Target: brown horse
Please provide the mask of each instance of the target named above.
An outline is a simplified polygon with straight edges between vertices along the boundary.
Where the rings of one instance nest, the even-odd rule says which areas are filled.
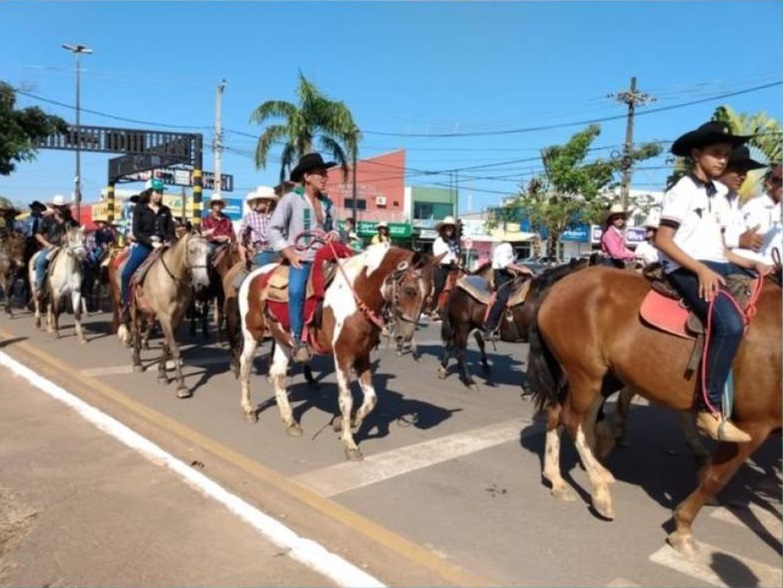
[[[395,323],[396,338],[409,341],[413,336],[417,319],[431,286],[433,268],[440,258],[380,243],[357,255],[340,261],[334,280],[325,290],[320,323],[311,327],[310,340],[317,352],[334,356],[339,392],[340,418],[334,421],[335,432],[340,432],[347,458],[351,460],[362,460],[363,456],[353,437],[352,427],[358,428],[375,406],[377,399],[372,380],[370,353],[378,343],[386,316]],[[276,343],[270,373],[280,414],[289,435],[300,436],[303,430],[292,414],[285,386],[285,382],[291,349],[290,335],[278,319],[269,313],[266,282],[275,265],[255,269],[243,282],[238,297],[242,325],[243,341],[240,364],[241,405],[247,419],[257,419],[256,411],[250,402],[250,370],[257,343],[269,329]],[[353,416],[353,400],[349,385],[352,367],[356,372],[364,397],[361,406]]]
[[[542,303],[530,335],[531,345],[528,373],[539,407],[547,406],[548,422],[543,476],[552,483],[553,494],[567,498],[569,491],[559,471],[559,425],[568,429],[590,479],[593,505],[598,513],[609,519],[615,517],[609,486],[615,479],[596,459],[592,422],[605,394],[615,391],[625,385],[657,404],[682,411],[693,409],[697,378],[687,380],[684,375],[694,343],[647,326],[639,317],[640,304],[651,288],[645,277],[630,272],[599,267],[588,269],[567,277],[553,287]],[[701,473],[699,486],[674,511],[675,530],[668,538],[670,545],[688,554],[693,553],[694,545],[691,527],[701,507],[721,490],[747,458],[773,433],[781,430],[781,283],[767,276],[756,304],[757,316],[751,323],[734,361],[734,383],[735,395],[733,421],[753,439],[746,444],[719,442],[711,464]]]
[[[158,383],[169,384],[166,365],[168,358],[173,359],[178,383],[177,394],[178,398],[189,398],[193,393],[185,386],[181,367],[179,347],[176,342],[175,333],[190,304],[193,293],[207,286],[207,262],[208,244],[206,239],[196,232],[185,234],[151,263],[140,285],[135,286],[131,298],[130,310],[131,336],[133,343],[132,361],[134,372],[145,371],[140,359],[140,353],[143,331],[153,318],[158,320],[165,339],[158,367]]]
[[[215,305],[215,320],[218,332],[218,340],[221,339],[226,322],[225,313],[225,288],[223,279],[232,267],[242,260],[237,243],[230,243],[222,251],[218,249],[209,264],[208,270],[209,276],[209,286],[201,291],[195,294],[191,307],[188,312],[190,320],[189,332],[191,336],[195,336],[197,329],[197,321],[201,322],[202,338],[209,339],[208,320],[209,311],[214,301]]]
[[[441,328],[441,337],[444,343],[444,351],[438,371],[438,379],[445,379],[448,374],[448,363],[452,353],[455,353],[460,373],[460,379],[467,387],[478,391],[478,386],[468,371],[465,361],[465,353],[471,331],[480,349],[482,369],[485,375],[489,374],[490,368],[485,349],[485,342],[481,331],[487,312],[487,307],[491,295],[488,284],[492,274],[491,264],[486,264],[473,273],[464,278],[471,293],[459,285],[452,290],[444,313]],[[501,340],[509,342],[527,341],[529,327],[533,319],[533,314],[544,294],[556,281],[574,271],[588,266],[593,261],[586,259],[579,259],[563,265],[548,269],[539,276],[530,279],[526,276],[518,276],[509,286],[512,290],[504,317],[500,325]]]
[[[5,312],[10,318],[12,314],[11,301],[16,280],[24,271],[25,267],[25,237],[20,233],[11,230],[0,239],[0,288],[3,292],[5,305]]]

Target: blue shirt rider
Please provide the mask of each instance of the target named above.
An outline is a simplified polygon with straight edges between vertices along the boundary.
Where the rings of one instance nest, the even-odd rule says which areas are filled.
[[[38,242],[44,250],[35,260],[35,288],[39,297],[43,297],[43,288],[49,261],[49,252],[60,245],[62,238],[70,227],[78,226],[78,222],[73,218],[64,196],[58,194],[54,196],[50,205],[52,212],[39,223],[35,237]]]
[[[133,211],[132,233],[134,240],[130,249],[130,255],[123,269],[121,276],[121,294],[123,322],[127,322],[127,313],[130,300],[130,282],[133,275],[155,248],[162,246],[166,242],[175,241],[174,223],[171,211],[162,201],[165,188],[163,182],[158,179],[151,179],[145,185],[145,189],[139,196],[138,202]]]
[[[107,221],[98,218],[95,222],[98,226],[94,234],[94,246],[91,252],[91,261],[97,267],[100,263],[102,258],[106,252],[115,242],[116,238],[113,229],[109,226]]]
[[[293,359],[297,362],[307,362],[309,358],[309,351],[306,344],[302,345],[302,336],[304,324],[303,315],[307,282],[316,252],[323,244],[315,241],[307,250],[297,251],[294,246],[294,241],[302,232],[317,231],[327,232],[326,241],[339,241],[340,237],[338,232],[334,230],[331,210],[332,204],[324,192],[328,178],[328,168],[335,166],[336,162],[324,162],[320,154],[310,153],[303,156],[291,173],[290,178],[292,182],[301,182],[303,186],[286,194],[280,199],[270,220],[269,231],[269,238],[272,248],[279,253],[290,265],[288,290]],[[305,238],[300,243],[308,243]]]

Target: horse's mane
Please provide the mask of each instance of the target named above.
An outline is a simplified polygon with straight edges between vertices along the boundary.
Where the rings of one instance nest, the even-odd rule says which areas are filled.
[[[553,284],[572,272],[592,264],[592,259],[580,259],[576,260],[572,259],[570,262],[546,269],[539,275],[533,278],[533,284],[542,289],[550,288]]]

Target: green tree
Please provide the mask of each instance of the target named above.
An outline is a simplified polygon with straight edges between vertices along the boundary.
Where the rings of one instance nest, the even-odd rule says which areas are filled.
[[[347,176],[348,162],[356,156],[358,143],[361,139],[361,135],[349,109],[345,103],[331,100],[319,91],[300,71],[297,93],[298,104],[279,100],[271,100],[263,103],[254,110],[250,118],[251,122],[258,124],[265,124],[271,119],[283,119],[280,123],[268,125],[259,137],[256,149],[255,162],[257,168],[265,168],[270,151],[275,144],[283,143],[281,158],[280,179],[281,183],[300,157],[313,150],[316,142],[320,150],[332,156],[342,168],[344,180]]]
[[[36,142],[56,132],[64,132],[68,129],[66,122],[60,118],[46,113],[37,107],[30,107],[19,110],[15,109],[16,101],[16,94],[12,86],[0,80],[0,175],[10,175],[15,169],[18,162],[35,160],[37,151]]]
[[[584,130],[574,134],[565,145],[547,147],[542,150],[541,155],[544,172],[532,180],[513,201],[507,203],[503,215],[508,216],[514,208],[530,220],[532,228],[537,232],[546,231],[550,255],[557,252],[560,238],[564,231],[577,223],[598,223],[610,203],[617,198],[610,190],[617,186],[617,173],[622,170],[623,160],[617,159],[586,161],[593,142],[600,133],[600,125],[591,125]],[[631,162],[644,160],[658,155],[662,149],[657,143],[645,143],[634,148],[630,156]]]

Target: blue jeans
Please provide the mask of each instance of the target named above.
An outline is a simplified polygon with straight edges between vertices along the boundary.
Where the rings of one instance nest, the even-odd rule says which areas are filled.
[[[309,277],[312,266],[312,262],[302,262],[299,269],[290,266],[288,287],[289,293],[289,315],[294,343],[298,344],[301,340],[304,323],[303,316],[307,282]]]
[[[130,255],[123,269],[121,276],[121,299],[123,304],[126,305],[129,303],[130,287],[130,282],[132,277],[135,272],[147,258],[152,251],[152,247],[137,242],[132,245],[130,249]]]
[[[100,262],[101,258],[105,252],[105,248],[101,245],[96,245],[91,253],[91,260],[96,267]]]
[[[272,263],[278,262],[280,258],[279,254],[277,252],[269,250],[257,252],[253,259],[254,263],[260,267]]]
[[[709,340],[704,342],[707,347],[706,366],[706,382],[701,383],[706,388],[709,402],[716,410],[720,410],[722,403],[722,393],[730,372],[732,364],[744,332],[743,318],[727,295],[718,295],[713,301],[713,305]],[[708,305],[699,295],[698,277],[690,271],[680,268],[669,274],[669,280],[695,313],[707,326]],[[703,261],[712,270],[724,277],[732,273],[748,273],[734,264]],[[700,409],[708,409],[702,394],[697,394]]]
[[[43,288],[48,266],[48,256],[51,251],[50,247],[42,249],[40,254],[37,258],[35,264],[35,272],[36,290],[40,292]]]

